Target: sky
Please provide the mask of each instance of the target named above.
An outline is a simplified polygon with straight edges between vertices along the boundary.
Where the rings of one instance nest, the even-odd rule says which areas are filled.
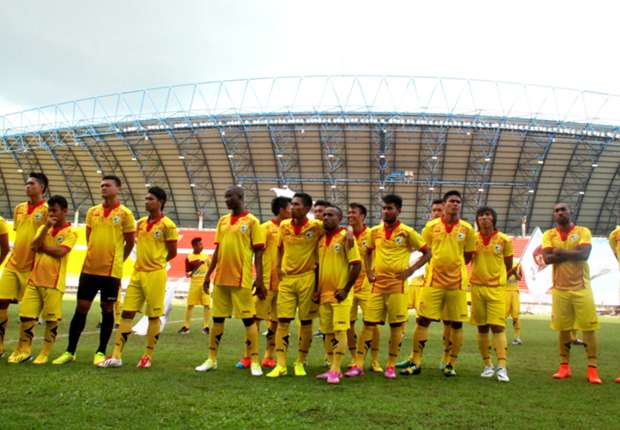
[[[620,6],[617,2],[537,1],[381,1],[315,0],[311,1],[239,0],[107,0],[103,2],[79,0],[7,0],[0,3],[0,38],[2,45],[0,60],[0,114],[86,97],[159,86],[227,79],[297,75],[371,74],[451,77],[523,82],[620,94],[617,18]]]

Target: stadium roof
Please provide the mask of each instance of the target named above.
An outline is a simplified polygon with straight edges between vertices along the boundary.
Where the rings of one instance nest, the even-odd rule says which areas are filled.
[[[620,187],[620,96],[515,83],[422,77],[316,76],[255,79],[201,83],[129,92],[74,101],[25,111],[0,117],[3,150],[0,154],[0,187],[7,198],[0,200],[0,213],[10,218],[11,207],[23,198],[23,178],[30,170],[44,170],[51,178],[51,192],[69,195],[72,207],[84,215],[86,208],[98,201],[98,182],[101,174],[118,174],[125,184],[123,198],[130,208],[141,214],[145,187],[155,183],[171,191],[167,211],[181,226],[196,226],[199,213],[210,226],[226,211],[222,192],[233,183],[245,187],[249,207],[263,219],[270,217],[271,187],[308,191],[314,198],[328,198],[343,206],[354,200],[369,206],[371,222],[379,221],[381,194],[395,191],[405,197],[404,220],[420,228],[426,220],[430,201],[451,188],[464,192],[464,217],[471,219],[477,205],[487,204],[497,208],[500,228],[518,234],[524,216],[530,225],[550,226],[550,205],[561,199],[573,205],[578,221],[602,235],[615,225]]]

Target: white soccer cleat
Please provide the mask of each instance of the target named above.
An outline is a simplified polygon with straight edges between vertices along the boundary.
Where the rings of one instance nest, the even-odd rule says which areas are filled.
[[[262,368],[261,367],[259,363],[251,363],[251,367],[250,365],[251,371],[251,375],[254,376],[263,376]]]
[[[521,345],[522,343],[522,339],[521,341],[520,337],[515,337],[512,342],[513,345]]]
[[[492,364],[490,365],[486,365],[480,375],[483,378],[492,378],[495,374],[495,369],[493,365]]]
[[[207,359],[204,363],[196,367],[195,370],[198,372],[206,372],[208,371],[217,369],[217,363],[216,361],[211,359]]]
[[[508,376],[507,369],[505,368],[498,368],[497,371],[497,380],[501,382],[510,382],[510,378]]]
[[[111,357],[108,358],[98,363],[96,366],[100,368],[118,368],[123,366],[123,364],[122,359],[118,359]]]

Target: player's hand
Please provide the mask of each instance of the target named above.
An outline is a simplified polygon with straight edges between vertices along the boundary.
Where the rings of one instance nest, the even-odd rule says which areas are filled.
[[[312,301],[317,304],[320,302],[320,293],[319,291],[315,291],[312,298]]]
[[[265,299],[267,295],[267,291],[265,287],[262,279],[259,279],[255,280],[255,290],[254,295],[256,295],[260,300],[264,300]]]
[[[46,223],[46,227],[49,228],[53,227],[57,224],[58,220],[57,217],[53,216],[54,215],[49,215]]]
[[[346,299],[348,295],[348,291],[345,289],[338,289],[335,293],[335,298],[339,301],[337,302],[341,302]]]
[[[367,277],[370,283],[374,283],[376,279],[376,277],[373,271],[372,270],[368,270],[370,271],[367,271]]]
[[[203,284],[203,292],[206,294],[210,294],[210,280],[207,278]]]
[[[347,233],[345,237],[345,244],[347,249],[349,249],[353,248],[355,242],[355,238],[353,233],[352,228],[348,228],[347,231]]]

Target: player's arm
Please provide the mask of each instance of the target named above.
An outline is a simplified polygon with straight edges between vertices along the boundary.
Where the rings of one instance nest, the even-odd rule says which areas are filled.
[[[210,294],[210,281],[212,274],[215,270],[218,262],[219,246],[219,244],[216,244],[216,245],[209,268],[205,277],[205,279],[203,285],[203,289],[206,294]]]
[[[185,260],[185,267],[186,277],[190,278],[192,275],[193,272],[188,256]]]
[[[608,238],[608,242],[610,247],[612,250],[612,252],[618,261],[620,261],[620,254],[619,256],[616,252],[616,242],[614,232],[611,232]],[[0,261],[1,263],[1,259]]]
[[[592,248],[590,244],[585,244],[577,246],[575,249],[570,250],[566,249],[554,248],[553,253],[557,256],[563,258],[563,261],[587,261],[591,252],[591,248]]]
[[[0,265],[2,264],[9,253],[10,252],[9,241],[9,235],[7,234],[2,234],[4,235],[0,235]]]
[[[46,236],[50,228],[54,226],[57,220],[53,217],[48,217],[46,222],[39,230],[35,237],[31,243],[31,249],[35,252],[45,252],[42,249],[44,242]]]
[[[260,300],[264,300],[266,298],[267,292],[264,286],[263,271],[263,259],[264,247],[254,248],[254,255],[256,275],[255,284],[255,293]]]
[[[343,288],[336,291],[335,294],[335,298],[340,302],[346,299],[349,293],[356,281],[361,271],[361,261],[354,261],[349,263],[349,276],[347,282]]]
[[[416,271],[429,261],[431,257],[432,253],[430,249],[426,246],[424,246],[418,250],[422,253],[422,257],[417,260],[410,266],[406,270],[402,272],[400,276],[402,280],[406,280],[408,278]]]
[[[90,237],[92,229],[90,226],[87,226],[86,229],[86,241],[87,245],[88,245],[90,241]]]
[[[364,257],[365,258],[366,270],[366,274],[369,281],[370,283],[375,282],[376,277],[375,276],[372,266],[372,257],[373,249],[369,247],[368,247],[366,253]]]
[[[512,271],[513,261],[513,255],[504,257],[504,262],[506,269],[507,273],[510,273],[511,269]]]
[[[128,258],[132,251],[135,244],[135,232],[129,232],[123,234],[124,240],[123,261],[124,261]]]
[[[284,274],[282,270],[282,264],[283,256],[284,252],[283,245],[278,246],[277,261],[277,271],[281,279]]]
[[[167,262],[172,260],[173,259],[177,256],[177,241],[175,240],[169,240],[171,241],[166,241],[167,255],[166,260]]]

